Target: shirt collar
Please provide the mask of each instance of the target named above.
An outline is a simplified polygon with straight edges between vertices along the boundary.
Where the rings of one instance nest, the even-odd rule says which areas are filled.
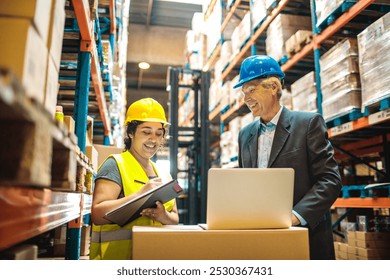
[[[281,106],[279,110],[275,116],[274,116],[270,122],[271,123],[275,125],[276,126],[279,120],[282,110],[284,106]],[[261,119],[260,117],[260,123],[263,123]]]

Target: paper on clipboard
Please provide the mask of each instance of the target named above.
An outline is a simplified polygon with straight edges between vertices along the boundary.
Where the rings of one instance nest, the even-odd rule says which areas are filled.
[[[123,226],[139,217],[142,210],[146,208],[152,208],[156,207],[155,201],[159,201],[164,203],[175,198],[183,192],[183,189],[178,184],[177,180],[173,179],[147,192],[142,195],[137,197],[113,210],[105,214],[104,218],[108,220],[121,226]]]

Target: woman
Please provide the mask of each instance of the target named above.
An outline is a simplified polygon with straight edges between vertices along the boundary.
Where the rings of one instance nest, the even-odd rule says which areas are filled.
[[[134,225],[157,226],[164,224],[178,224],[179,218],[175,199],[163,204],[156,201],[156,208],[144,209],[141,213],[141,217],[122,227],[112,223],[104,218],[105,213],[110,211],[157,186],[171,178],[170,174],[163,174],[151,160],[165,139],[167,123],[163,107],[158,102],[151,98],[144,98],[133,103],[128,109],[125,122],[126,126],[125,151],[119,154],[109,156],[99,168],[95,181],[91,215],[93,223],[90,250],[90,259],[131,259],[132,242],[131,237],[131,230]]]

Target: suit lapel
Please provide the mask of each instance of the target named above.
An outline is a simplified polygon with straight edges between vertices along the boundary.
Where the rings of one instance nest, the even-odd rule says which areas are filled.
[[[281,113],[278,124],[276,128],[276,129],[272,146],[268,164],[268,167],[271,167],[274,162],[281,151],[287,140],[290,135],[289,129],[290,127],[290,116],[289,118],[290,113],[289,110],[284,107]]]
[[[257,162],[257,158],[258,140],[257,142],[258,136],[258,126],[255,124],[258,124],[258,122],[256,122],[252,125],[249,138],[247,143],[248,145],[249,152],[250,158],[250,164],[249,166],[253,168],[256,167]]]

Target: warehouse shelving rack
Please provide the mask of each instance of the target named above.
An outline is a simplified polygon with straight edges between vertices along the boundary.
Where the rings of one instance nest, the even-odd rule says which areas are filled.
[[[111,121],[107,108],[107,102],[104,85],[109,85],[102,75],[102,64],[98,13],[92,15],[88,1],[82,0],[70,0],[65,4],[72,7],[71,17],[75,17],[73,33],[65,30],[64,39],[70,38],[79,43],[77,50],[77,67],[72,67],[77,70],[74,100],[74,105],[71,109],[76,123],[75,130],[77,138],[74,138],[63,124],[54,121],[41,105],[33,102],[24,95],[24,91],[17,81],[12,80],[12,73],[1,73],[11,85],[0,85],[0,106],[4,112],[13,112],[4,119],[22,121],[28,123],[31,128],[39,131],[43,125],[48,137],[40,141],[48,140],[47,149],[54,147],[77,154],[83,155],[80,159],[77,155],[77,165],[88,169],[88,172],[95,173],[83,160],[86,146],[87,121],[90,87],[92,85],[104,129],[104,144],[112,144],[111,127]],[[0,187],[0,205],[3,210],[0,216],[0,251],[4,250],[63,225],[67,224],[66,254],[64,259],[80,259],[80,248],[81,228],[83,224],[90,224],[89,215],[91,211],[92,197],[91,193],[67,190],[30,182],[18,178],[10,182],[2,180]],[[109,6],[110,18],[104,21],[109,23],[110,40],[113,53],[115,48],[116,23],[118,19],[115,15],[115,0],[107,0],[102,4]],[[43,163],[38,166],[46,170],[47,165],[55,164],[49,158]],[[27,155],[22,154],[20,160],[35,160],[28,152]],[[23,134],[25,130],[21,130],[20,140],[29,136]],[[93,1],[96,9],[98,1]],[[35,146],[25,148],[34,150]],[[63,45],[63,50],[68,46]],[[67,64],[61,62],[62,66]]]
[[[89,101],[90,81],[92,84],[98,105],[100,115],[104,129],[104,137],[103,144],[108,145],[113,143],[111,132],[111,120],[108,113],[107,103],[102,74],[103,61],[101,51],[101,34],[98,11],[95,15],[91,14],[91,10],[88,2],[76,0],[72,0],[72,5],[77,23],[75,24],[80,35],[80,42],[77,63],[77,68],[74,105],[73,114],[75,121],[75,130],[78,140],[78,145],[83,153],[86,149],[88,105]],[[82,211],[79,217],[68,224],[66,248],[66,259],[78,259],[80,255],[80,246],[81,228],[84,222],[83,217],[87,220],[87,225],[89,222],[89,211]],[[109,1],[110,15],[109,24],[110,22],[110,41],[114,41],[112,45],[112,51],[115,47],[115,43],[114,39],[116,30],[115,0]],[[92,202],[92,195],[88,198]],[[110,84],[108,84],[110,91]]]
[[[170,121],[169,135],[172,141],[169,141],[169,154],[171,174],[174,178],[184,178],[187,192],[183,198],[183,196],[178,199],[178,205],[180,217],[180,221],[185,224],[196,224],[201,222],[205,222],[206,216],[207,182],[207,173],[210,165],[209,161],[210,139],[210,131],[208,115],[209,90],[210,82],[210,73],[205,71],[177,68],[169,68],[169,90],[170,94],[169,115]],[[181,103],[179,96],[179,88],[189,89],[194,96],[193,114],[183,124],[179,123],[178,110]],[[188,157],[188,169],[184,170],[178,170],[178,153],[184,148]],[[180,77],[184,75],[188,75],[192,76],[190,84],[183,84]],[[193,125],[189,124],[192,119]]]
[[[85,133],[86,129],[88,110],[88,100],[90,84],[90,79],[95,93],[101,118],[104,128],[104,144],[108,145],[112,144],[111,127],[111,121],[109,117],[103,83],[101,67],[102,67],[98,51],[101,46],[96,44],[100,42],[99,18],[96,14],[96,25],[91,19],[91,13],[89,7],[88,2],[82,1],[72,0],[72,4],[77,22],[77,26],[80,34],[80,42],[77,66],[76,93],[75,99],[74,114],[76,125],[76,135],[78,136],[80,148],[85,149],[86,141]],[[110,23],[115,26],[116,19],[113,12],[111,14]],[[114,1],[110,1],[110,10],[114,12]],[[98,35],[95,39],[95,33]]]
[[[389,137],[390,109],[385,109],[367,115],[357,119],[334,126],[328,123],[328,133],[331,140],[335,147],[341,150],[356,150],[357,155],[352,154],[348,155],[354,157],[372,152],[383,152],[385,155],[384,164],[387,171],[390,166],[389,146],[388,141]],[[282,70],[288,75],[300,71],[298,64],[304,60],[307,59],[312,68],[304,73],[308,73],[311,69],[315,70],[318,93],[318,104],[319,112],[323,112],[321,105],[322,101],[319,68],[320,49],[325,42],[340,30],[348,23],[376,1],[372,0],[361,0],[351,4],[349,8],[327,26],[322,26],[323,30],[320,31],[316,26],[315,0],[311,0],[311,11],[313,30],[313,40],[307,44],[299,51],[288,59],[284,59],[281,63]],[[222,82],[229,79],[233,74],[238,72],[237,67],[248,54],[253,53],[253,47],[275,17],[280,13],[285,11],[291,1],[285,0],[281,0],[274,3],[274,8],[262,22],[261,24],[241,48],[239,52],[229,63],[224,69],[222,75]],[[339,198],[334,205],[340,207],[347,205],[351,207],[390,207],[390,201],[386,198],[363,198],[359,199],[351,198]],[[227,123],[238,115],[242,115],[248,112],[243,101],[240,101],[238,105],[222,112],[221,106],[217,106],[209,115],[209,120],[212,121],[220,117],[221,123]],[[212,68],[221,49],[217,47],[210,56],[203,69],[208,70]],[[236,0],[224,19],[229,21],[241,1]],[[372,146],[372,141],[365,141],[367,138],[371,140],[376,139],[380,143]],[[389,180],[388,170],[385,176]]]
[[[19,129],[8,136],[15,141],[21,152],[12,152],[16,166],[7,161],[5,162],[13,168],[17,166],[24,169],[15,173],[15,176],[1,173],[2,181],[0,185],[0,204],[2,211],[0,215],[0,251],[24,241],[37,235],[78,219],[83,215],[90,212],[91,204],[91,196],[84,193],[68,192],[59,190],[55,188],[47,188],[45,180],[31,181],[31,174],[37,165],[40,171],[40,177],[46,178],[46,171],[50,173],[48,166],[54,164],[49,157],[43,157],[38,154],[28,153],[24,150],[38,150],[37,152],[43,154],[54,152],[54,146],[71,153],[76,153],[78,149],[76,141],[70,136],[66,127],[56,123],[40,105],[31,101],[25,94],[18,80],[9,71],[1,72],[1,80],[8,83],[0,83],[0,107],[2,112],[1,117],[2,122],[10,122],[14,125],[19,124]],[[29,138],[35,138],[34,142],[24,142]],[[31,166],[23,166],[30,161]],[[13,148],[6,144],[8,149]]]

